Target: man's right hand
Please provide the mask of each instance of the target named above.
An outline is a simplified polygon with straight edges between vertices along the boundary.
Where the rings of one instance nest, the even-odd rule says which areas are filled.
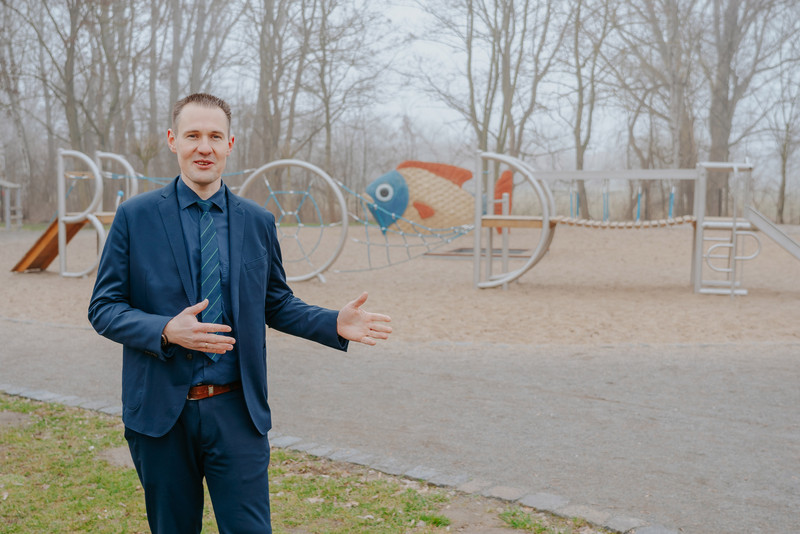
[[[231,332],[231,327],[225,324],[209,323],[200,323],[196,316],[208,306],[208,299],[186,308],[179,314],[169,321],[165,327],[163,333],[167,337],[170,344],[176,344],[191,350],[221,354],[231,350],[236,340],[232,337],[215,334],[219,332]]]

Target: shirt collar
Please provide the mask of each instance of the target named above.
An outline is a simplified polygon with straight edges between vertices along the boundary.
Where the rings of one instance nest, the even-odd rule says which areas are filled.
[[[185,209],[200,200],[200,197],[184,183],[182,179],[179,178],[177,182],[177,196],[180,208]],[[208,200],[212,202],[220,211],[224,212],[226,207],[226,186],[223,182],[218,191],[213,194]]]

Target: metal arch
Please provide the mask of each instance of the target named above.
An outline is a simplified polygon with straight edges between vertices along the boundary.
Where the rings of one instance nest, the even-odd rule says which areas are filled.
[[[102,170],[102,160],[105,159],[116,161],[124,167],[126,174],[125,180],[126,184],[126,189],[125,194],[127,199],[134,196],[138,193],[138,175],[128,161],[120,155],[108,152],[96,151],[95,156],[98,168]]]
[[[290,159],[272,161],[256,169],[245,181],[239,189],[237,194],[244,197],[251,182],[268,171],[278,168],[291,167],[299,167],[308,170],[323,179],[331,189],[335,195],[341,211],[342,216],[341,225],[342,229],[337,247],[328,259],[318,268],[310,272],[296,276],[287,277],[287,281],[291,282],[298,281],[304,281],[319,276],[333,264],[342,252],[346,241],[348,226],[346,202],[336,181],[331,178],[325,171],[314,165],[300,160]]]
[[[521,276],[541,260],[548,248],[554,234],[549,224],[551,213],[554,209],[554,202],[549,189],[545,190],[533,176],[533,169],[518,159],[500,154],[483,152],[479,154],[481,160],[493,160],[503,163],[520,172],[535,190],[542,206],[542,232],[537,245],[533,252],[523,266],[518,269],[492,277],[490,280],[476,283],[478,288],[490,288],[499,286],[515,280]],[[481,232],[480,222],[476,220],[476,232]],[[479,197],[475,202],[480,202]]]
[[[75,150],[59,149],[58,171],[59,199],[59,219],[64,222],[79,222],[85,219],[88,215],[96,210],[102,199],[103,188],[102,175],[96,163],[84,153]],[[83,161],[87,165],[94,176],[95,188],[93,197],[88,207],[81,213],[69,216],[66,215],[66,191],[64,175],[65,171],[64,166],[64,157],[73,157]]]
[[[98,267],[101,257],[101,253],[105,245],[106,237],[105,228],[98,218],[93,214],[89,214],[85,217],[93,226],[97,234],[97,248],[98,252],[94,262],[91,266],[84,270],[79,272],[70,272],[62,271],[61,274],[64,277],[82,277],[87,275]]]
[[[101,251],[105,241],[105,230],[97,218],[92,214],[101,202],[103,189],[102,175],[96,163],[84,153],[73,150],[59,149],[58,154],[57,176],[58,192],[58,239],[60,276],[67,277],[82,277],[95,269],[99,262],[100,253],[92,266],[82,272],[68,272],[66,264],[66,223],[88,220],[92,223],[98,235],[98,251]],[[76,215],[66,216],[66,191],[64,161],[64,157],[73,157],[83,161],[89,168],[95,179],[95,189],[93,198],[86,210]]]
[[[531,165],[521,160],[518,160],[520,164],[526,168],[530,173],[530,175],[533,179],[532,183],[534,187],[538,184],[544,192],[549,206],[549,215],[554,216],[556,212],[556,207],[554,197],[552,191],[546,181],[539,181],[534,178],[535,174],[535,171]],[[544,251],[528,268],[528,270],[533,267],[543,258],[551,243],[554,237],[556,228],[554,227],[550,228],[549,221],[549,217],[547,226],[550,230],[544,247]]]

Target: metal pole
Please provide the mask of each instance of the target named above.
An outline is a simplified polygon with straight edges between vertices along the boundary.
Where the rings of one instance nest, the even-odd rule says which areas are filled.
[[[698,176],[695,182],[694,199],[695,231],[693,245],[691,277],[695,293],[699,293],[701,289],[702,275],[703,245],[704,247],[704,223],[706,194],[707,170],[705,166],[698,166],[697,169]]]
[[[23,217],[22,208],[22,185],[16,188],[15,197],[16,195],[15,211],[15,215],[17,220],[17,224],[18,230],[22,228]]]
[[[734,166],[733,184],[730,188],[732,205],[732,218],[733,222],[731,232],[731,253],[729,261],[730,273],[731,278],[730,283],[730,295],[732,299],[736,292],[737,275],[738,235],[738,226],[737,221],[738,211],[736,190],[739,186],[739,172],[738,167]]]
[[[8,188],[0,186],[0,192],[2,192],[2,196],[4,215],[5,224],[6,230],[10,230],[10,224],[11,212],[9,202],[10,197]]]
[[[509,271],[509,237],[510,229],[506,227],[502,229],[502,260],[503,272],[506,273]],[[510,197],[508,193],[503,193],[502,198],[502,214],[505,216],[510,215]],[[503,283],[503,289],[508,290],[508,283]]]
[[[64,150],[59,148],[57,159],[57,172],[58,216],[57,214],[58,236],[59,271],[62,275],[67,271],[66,260],[66,226],[64,220],[66,213],[66,193],[64,161]]]
[[[476,157],[477,162],[476,171],[474,177],[474,186],[475,204],[474,214],[473,269],[473,284],[476,289],[480,283],[481,259],[481,248],[482,228],[481,224],[482,214],[482,201],[483,159],[480,151]]]

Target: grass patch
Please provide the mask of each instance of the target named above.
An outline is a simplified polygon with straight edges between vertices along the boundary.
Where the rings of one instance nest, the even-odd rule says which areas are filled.
[[[300,528],[302,532],[351,533],[398,533],[413,530],[417,532],[444,532],[443,528],[450,521],[437,513],[449,499],[446,491],[413,481],[385,475],[378,472],[280,449],[272,449],[270,488],[274,528],[278,532]]]
[[[96,460],[97,451],[123,445],[122,425],[119,419],[82,410],[0,395],[0,409],[28,414],[31,418],[27,424],[3,428],[0,432],[0,520],[6,533],[85,532],[147,532],[142,490],[135,471],[115,468]]]
[[[555,522],[553,516],[517,507],[511,507],[499,513],[500,519],[510,528],[538,534],[580,534],[586,532],[598,532],[603,533],[608,531],[594,527],[584,520],[579,518],[563,519]]]
[[[120,418],[54,404],[48,404],[0,394],[0,410],[27,414],[31,418],[25,424],[0,428],[0,521],[4,533],[51,533],[55,532],[130,533],[148,532],[142,488],[134,470],[112,466],[96,457],[101,450],[125,445]],[[370,470],[350,466],[285,450],[273,449],[270,469],[274,532],[383,533],[419,532],[424,533],[444,532],[449,520],[438,512],[449,499],[446,491],[413,481],[389,476]],[[217,532],[207,491],[203,532]]]

